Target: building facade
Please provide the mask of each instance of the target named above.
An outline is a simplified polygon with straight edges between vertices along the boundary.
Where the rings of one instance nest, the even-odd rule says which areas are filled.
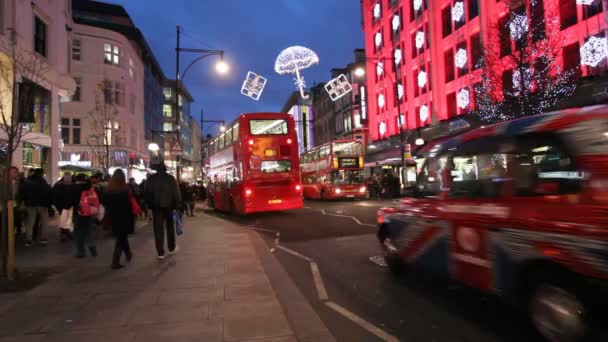
[[[9,0],[1,2],[0,23],[0,68],[1,72],[0,87],[2,91],[2,109],[0,113],[7,121],[11,123],[11,116],[23,124],[23,133],[13,155],[12,164],[25,171],[32,168],[44,168],[48,182],[53,182],[59,177],[58,158],[60,149],[59,120],[62,108],[60,102],[68,100],[75,90],[75,82],[69,74],[68,43],[72,24],[70,2],[66,0],[55,1],[51,3],[47,1],[24,1]],[[6,130],[0,130],[0,158],[6,160],[8,135]],[[11,76],[15,71],[15,79]],[[18,99],[15,103],[11,99]]]
[[[296,127],[298,140],[298,150],[300,154],[305,152],[314,147],[313,122],[314,117],[312,107],[312,95],[307,99],[302,99],[298,91],[292,93],[280,112],[291,114],[294,119]],[[308,91],[306,94],[311,95]]]
[[[70,51],[71,73],[76,81],[77,89],[70,102],[64,103],[64,111],[60,122],[63,147],[61,154],[60,166],[70,165],[97,168],[111,173],[118,168],[123,169],[127,175],[141,181],[147,173],[148,157],[144,128],[144,71],[142,43],[138,44],[129,33],[134,25],[125,10],[120,6],[91,1],[77,0],[73,2],[73,16],[75,24],[73,28]]]
[[[195,101],[183,83],[179,82],[178,106],[180,115],[180,121],[178,126],[174,112],[175,100],[175,92],[176,80],[165,80],[163,88],[164,97],[163,110],[164,121],[163,125],[164,139],[164,158],[170,172],[176,174],[176,169],[179,164],[182,173],[180,178],[187,181],[192,181],[194,176],[193,172],[188,171],[192,163],[192,132],[190,124],[192,118],[191,113],[191,103]],[[171,153],[171,147],[175,144],[177,132],[180,136],[180,143],[183,151],[178,164],[177,159]]]

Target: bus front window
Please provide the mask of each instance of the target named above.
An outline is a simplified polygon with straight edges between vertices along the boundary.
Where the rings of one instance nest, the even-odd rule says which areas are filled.
[[[359,170],[334,170],[331,174],[331,180],[333,184],[341,185],[352,184],[360,184],[364,183],[363,176],[363,171]]]

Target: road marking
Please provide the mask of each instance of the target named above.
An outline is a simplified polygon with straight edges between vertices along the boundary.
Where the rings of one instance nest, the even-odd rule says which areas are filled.
[[[312,259],[301,254],[293,250],[288,248],[281,245],[277,245],[277,248],[287,253],[302,259],[305,260],[310,263],[310,262],[314,262],[313,261]]]
[[[311,261],[310,264],[311,270],[313,277],[318,296],[321,301],[325,301],[328,300],[328,295],[323,281],[317,264],[313,261]]]
[[[329,301],[324,303],[332,309],[343,316],[366,330],[384,341],[393,342],[398,342],[399,340],[395,337],[391,335],[360,317],[355,314],[347,309],[333,302]]]
[[[388,266],[385,260],[384,256],[380,255],[376,255],[378,256],[373,256],[369,258],[370,261],[377,265],[382,267],[386,267]]]
[[[341,217],[346,218],[350,218],[358,224],[363,226],[367,226],[376,227],[376,225],[371,224],[363,223],[358,219],[356,217],[347,215],[331,214],[325,214],[324,212],[324,215],[329,216]]]

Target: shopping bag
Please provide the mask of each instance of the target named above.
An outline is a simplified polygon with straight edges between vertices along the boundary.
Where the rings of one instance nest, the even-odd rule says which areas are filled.
[[[173,215],[175,227],[176,234],[178,235],[182,235],[183,233],[183,227],[182,218],[179,212],[177,211],[173,211]]]
[[[137,200],[131,191],[129,191],[129,198],[133,215],[135,216],[139,216],[142,212],[141,208],[138,203]]]
[[[63,209],[59,217],[59,227],[60,229],[69,230],[71,233],[74,229],[73,222],[72,223],[73,213],[73,208],[68,208],[70,209]]]

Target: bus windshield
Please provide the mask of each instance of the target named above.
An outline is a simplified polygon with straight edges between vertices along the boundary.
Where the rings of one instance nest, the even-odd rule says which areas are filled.
[[[288,134],[288,125],[287,120],[283,119],[253,119],[249,121],[250,127],[250,133],[253,135],[283,135]]]
[[[338,184],[342,185],[349,184],[363,184],[363,170],[335,170],[331,172],[331,180],[333,184]]]
[[[332,146],[333,154],[337,156],[346,155],[361,155],[362,153],[362,147],[361,143],[357,142],[336,142],[332,144]]]

